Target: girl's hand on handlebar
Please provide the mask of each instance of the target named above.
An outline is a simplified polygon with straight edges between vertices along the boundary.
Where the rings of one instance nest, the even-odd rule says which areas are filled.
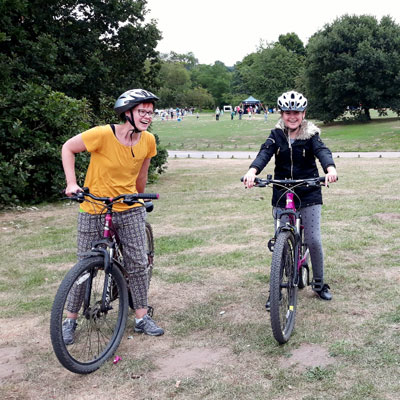
[[[69,197],[71,197],[75,194],[83,191],[76,183],[72,184],[68,184],[65,190],[65,194]]]
[[[250,168],[248,172],[244,175],[243,180],[243,182],[246,188],[251,188],[254,186],[254,182],[256,177],[256,172],[258,171],[254,168]]]
[[[337,181],[338,177],[337,172],[335,167],[331,166],[330,165],[327,169],[327,172],[325,181],[325,185],[328,186],[328,183],[332,183]]]

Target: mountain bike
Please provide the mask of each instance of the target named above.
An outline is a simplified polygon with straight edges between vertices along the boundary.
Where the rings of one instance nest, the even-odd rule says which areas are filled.
[[[85,253],[85,257],[76,264],[66,275],[59,287],[55,297],[51,313],[50,326],[50,333],[52,345],[57,358],[63,366],[74,373],[87,374],[96,370],[115,353],[120,343],[126,326],[129,307],[134,308],[128,285],[129,280],[122,254],[122,245],[117,233],[113,229],[112,219],[113,215],[113,205],[120,202],[130,205],[138,203],[146,207],[146,212],[152,212],[153,206],[151,200],[159,198],[158,194],[123,194],[114,198],[98,197],[90,193],[86,187],[84,191],[67,198],[80,203],[93,200],[98,204],[104,204],[104,212],[99,215],[99,230],[102,230],[103,238],[92,243],[92,249]],[[78,315],[73,344],[64,344],[62,324],[67,315],[67,310],[72,298],[76,298],[80,292],[81,303]],[[150,282],[153,267],[154,249],[152,226],[146,221],[146,250],[148,258],[148,274]],[[148,312],[151,316],[153,311],[150,306]],[[144,204],[140,199],[145,199]]]
[[[272,258],[270,278],[270,320],[274,337],[280,345],[288,341],[294,329],[297,306],[298,290],[310,285],[316,290],[320,290],[322,283],[310,279],[311,264],[310,259],[310,253],[307,245],[304,241],[304,227],[302,223],[301,211],[296,210],[294,196],[297,196],[294,189],[301,186],[319,186],[325,181],[325,177],[320,177],[308,179],[290,180],[280,180],[272,179],[272,175],[268,175],[266,179],[255,178],[255,187],[265,187],[269,185],[275,185],[283,190],[281,196],[286,196],[286,207],[282,210],[276,208],[276,225],[274,237],[268,241],[268,247],[272,253]]]

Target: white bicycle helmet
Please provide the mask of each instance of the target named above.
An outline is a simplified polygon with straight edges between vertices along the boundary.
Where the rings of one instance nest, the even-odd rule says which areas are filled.
[[[155,103],[159,98],[148,90],[140,89],[132,89],[125,92],[119,96],[115,103],[114,108],[115,112],[120,115],[126,111],[129,110],[142,103]]]
[[[279,97],[277,102],[278,108],[282,111],[303,111],[306,109],[308,102],[306,98],[302,94],[295,91],[291,91],[284,93]]]

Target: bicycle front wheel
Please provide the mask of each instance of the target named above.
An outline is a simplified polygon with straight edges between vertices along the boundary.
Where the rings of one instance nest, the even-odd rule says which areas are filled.
[[[274,337],[280,344],[286,343],[289,339],[294,328],[297,303],[297,292],[298,288],[294,284],[294,274],[295,242],[294,235],[288,231],[283,231],[278,236],[275,241],[271,267],[270,284],[270,316],[272,329]]]
[[[50,331],[53,348],[58,359],[63,366],[74,373],[87,374],[97,370],[105,361],[111,357],[118,347],[125,329],[128,310],[128,295],[125,280],[119,269],[114,267],[109,274],[105,274],[103,257],[92,257],[80,261],[70,270],[62,282],[57,292],[51,312]],[[72,341],[64,340],[63,335],[63,323],[67,317],[67,313],[74,313],[78,315]]]
[[[148,287],[150,287],[150,283],[152,276],[153,271],[154,255],[154,244],[153,231],[151,225],[147,222],[145,223],[146,237],[146,251],[148,263]]]

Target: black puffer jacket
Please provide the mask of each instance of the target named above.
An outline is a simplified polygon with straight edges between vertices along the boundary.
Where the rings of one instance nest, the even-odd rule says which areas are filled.
[[[284,130],[283,120],[279,120],[277,124],[266,141],[262,146],[255,160],[250,166],[257,169],[257,175],[261,172],[275,154],[275,162],[274,179],[302,179],[315,177],[319,176],[315,158],[318,158],[325,173],[327,173],[328,166],[335,166],[331,151],[325,146],[320,137],[320,129],[312,123],[306,120],[302,122],[299,134],[295,141],[291,144]],[[301,204],[295,196],[295,204],[297,208],[318,204],[322,204],[322,195],[320,187],[301,187],[294,190],[301,200]],[[285,207],[285,196],[281,197],[283,192],[274,186],[272,201],[273,206]]]

